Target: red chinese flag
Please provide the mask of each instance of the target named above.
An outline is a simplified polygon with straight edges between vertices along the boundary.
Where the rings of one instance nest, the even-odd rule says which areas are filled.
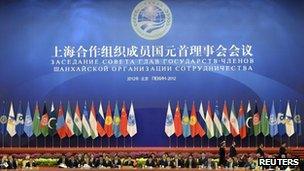
[[[123,105],[121,110],[121,114],[120,127],[120,131],[122,136],[124,137],[128,136],[127,125],[128,121],[126,109],[125,103],[123,101]]]
[[[113,128],[112,124],[113,122],[111,110],[110,102],[108,102],[106,114],[104,129],[107,136],[107,137],[111,137],[113,134],[113,130],[112,126]]]
[[[190,123],[191,137],[195,137],[196,135],[200,135],[200,137],[203,137],[205,134],[205,132],[201,126],[197,119],[196,111],[195,106],[193,101],[191,112],[190,119]]]
[[[177,103],[177,104],[174,116],[174,121],[175,133],[176,137],[177,137],[181,136],[183,131],[182,128],[182,124],[181,115],[179,103]]]

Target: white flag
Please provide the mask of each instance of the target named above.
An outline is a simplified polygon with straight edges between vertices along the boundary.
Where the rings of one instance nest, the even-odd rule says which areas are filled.
[[[293,118],[292,115],[290,107],[290,103],[288,101],[287,106],[285,118],[286,123],[285,121],[286,133],[289,138],[290,137],[295,133],[294,126]]]
[[[134,109],[132,101],[131,104],[129,114],[127,128],[128,134],[129,132],[130,137],[133,137],[137,132],[137,128],[135,114]]]
[[[199,111],[200,115],[204,121],[205,123],[206,121],[205,122],[205,117],[204,114],[205,116],[204,111],[203,107],[202,102],[200,102]]]
[[[89,121],[91,129],[91,135],[92,139],[96,139],[94,138],[98,137],[97,124],[96,119],[96,115],[95,108],[93,102],[92,103],[90,111]]]
[[[166,119],[165,128],[165,132],[168,137],[172,136],[175,132],[175,128],[173,122],[173,117],[171,108],[170,103],[169,101],[168,105]]]
[[[67,132],[68,137],[72,137],[70,136],[74,135],[73,125],[74,126],[73,120],[71,114],[71,110],[70,103],[68,103],[68,107],[67,108],[65,122],[68,129]]]
[[[13,107],[13,103],[11,101],[10,108],[7,124],[7,131],[12,138],[15,134],[16,136],[16,126],[15,115]]]

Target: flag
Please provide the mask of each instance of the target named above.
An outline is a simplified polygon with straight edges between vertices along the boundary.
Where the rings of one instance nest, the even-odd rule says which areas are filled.
[[[40,128],[41,132],[44,137],[48,136],[48,122],[49,118],[47,110],[46,103],[44,103],[43,114],[41,118],[40,124]]]
[[[22,105],[20,101],[18,108],[18,110],[16,116],[16,131],[18,136],[21,136],[24,132],[24,118],[22,110]]]
[[[200,102],[199,111],[201,117],[198,117],[198,122],[200,122],[203,130],[205,131],[205,135],[206,134],[207,128],[205,120],[205,116],[202,102]]]
[[[120,118],[118,106],[117,101],[115,104],[114,113],[113,120],[114,118],[113,126],[114,136],[117,138],[121,136],[120,127]]]
[[[213,122],[214,120],[214,126],[215,130],[214,128],[215,137],[219,138],[220,137],[223,135],[222,123],[221,122],[219,118],[220,118],[220,114],[219,109],[217,102],[216,103],[214,113]]]
[[[112,127],[113,123],[111,109],[110,102],[108,102],[106,114],[105,125],[104,127],[107,137],[111,137],[113,134],[113,125]]]
[[[65,138],[67,136],[66,133],[67,131],[66,130],[67,128],[65,123],[64,114],[64,109],[62,104],[60,101],[59,112],[58,110],[57,120],[56,127],[58,135],[60,138],[61,139]]]
[[[81,135],[82,131],[82,124],[81,117],[80,108],[78,102],[79,101],[77,101],[74,114],[74,119],[73,119],[74,121],[73,130],[76,136],[77,136]]]
[[[82,122],[82,134],[85,139],[91,136],[91,130],[88,120],[89,122],[89,114],[86,102],[85,103],[83,107]]]
[[[41,134],[40,125],[40,116],[38,102],[36,102],[35,110],[34,112],[33,127],[33,132],[36,137],[37,137]]]
[[[280,101],[279,111],[277,115],[277,121],[278,129],[278,133],[281,137],[282,136],[286,133],[285,124],[285,115],[283,111],[283,103]]]
[[[253,122],[251,106],[250,101],[248,101],[248,103],[246,113],[246,120],[247,134],[248,136],[252,136],[253,134]]]
[[[56,122],[57,118],[56,117],[56,113],[54,105],[54,104],[52,101],[51,107],[49,119],[48,124],[49,134],[50,136],[54,136],[57,132],[56,127]]]
[[[290,107],[290,104],[288,100],[287,106],[285,118],[286,122],[285,120],[286,133],[288,137],[291,137],[295,132],[294,126],[293,119]]]
[[[295,131],[297,135],[297,136],[301,136],[302,134],[301,119],[300,113],[299,115],[297,112],[297,102],[294,109],[294,117]]]
[[[68,103],[65,119],[66,131],[66,135],[69,137],[73,136],[74,134],[73,128],[74,126],[73,120],[71,115],[72,113],[69,101]]]
[[[239,135],[239,127],[237,118],[234,106],[234,102],[233,100],[231,105],[230,120],[230,128],[232,136],[235,137]]]
[[[269,122],[270,128],[269,126],[270,132],[270,136],[273,137],[277,135],[278,133],[278,129],[277,120],[275,108],[274,103],[274,101],[273,101],[271,110],[270,115]]]
[[[8,119],[7,124],[7,131],[8,133],[12,138],[15,134],[16,136],[16,123],[14,110],[13,105],[13,104],[11,101],[10,107]]]
[[[121,116],[120,127],[120,131],[123,137],[126,137],[128,134],[127,127],[128,119],[127,115],[127,111],[126,106],[124,101],[123,104],[121,111]]]
[[[181,115],[179,103],[179,101],[176,106],[174,117],[174,121],[175,135],[177,137],[181,136],[183,132],[182,124]]]
[[[186,137],[190,136],[191,133],[190,132],[189,117],[187,106],[186,102],[185,102],[183,110],[182,120],[183,134],[183,135],[186,139]]]
[[[268,115],[267,111],[266,102],[264,101],[262,112],[261,119],[261,131],[264,136],[268,136],[269,134],[269,122]]]
[[[7,123],[7,117],[6,108],[6,104],[4,100],[3,103],[3,107],[1,112],[2,112],[0,115],[0,130],[2,135],[6,135],[7,133],[6,129]]]
[[[209,139],[213,137],[214,137],[214,126],[212,118],[212,111],[210,102],[208,100],[208,107],[206,116],[205,121],[206,119],[207,132],[207,136]]]
[[[94,139],[97,137],[98,137],[97,127],[96,114],[94,103],[92,101],[90,112],[89,120],[91,131],[91,138]]]
[[[255,104],[255,109],[253,117],[253,126],[254,130],[252,131],[254,131],[254,135],[257,136],[261,133],[261,127],[260,120],[260,116],[258,111],[257,102]]]
[[[247,136],[247,129],[245,121],[245,115],[244,117],[245,113],[243,103],[241,102],[239,110],[238,121],[239,128],[240,138],[243,139]]]
[[[33,134],[33,123],[31,114],[29,102],[28,102],[25,116],[24,127],[24,131],[27,136],[27,137],[31,137]]]
[[[196,111],[194,102],[193,102],[191,111],[190,122],[191,137],[193,138],[194,137],[197,135],[200,135],[198,136],[203,137],[205,134],[205,132],[202,127],[198,121]]]
[[[103,137],[105,135],[105,131],[103,127],[102,126],[103,122],[104,124],[104,114],[102,106],[102,103],[100,102],[98,113],[96,118],[97,122],[97,131],[100,137]]]
[[[175,129],[173,121],[173,117],[171,108],[170,103],[170,101],[168,104],[166,116],[165,127],[165,132],[168,137],[170,137],[175,133]]]
[[[127,129],[130,136],[131,137],[133,137],[136,133],[137,135],[137,127],[135,115],[133,104],[131,101],[130,111],[129,112],[128,122]]]
[[[228,113],[228,110],[226,101],[225,100],[222,114],[221,122],[222,121],[223,134],[224,136],[228,136],[229,135],[231,131],[230,130],[230,125]]]

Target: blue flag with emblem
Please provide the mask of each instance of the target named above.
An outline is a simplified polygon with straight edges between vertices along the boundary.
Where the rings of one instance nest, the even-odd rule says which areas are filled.
[[[120,118],[118,106],[117,101],[115,104],[114,113],[113,120],[114,118],[113,127],[114,136],[117,138],[121,136],[120,127]]]
[[[6,129],[7,121],[7,114],[6,107],[6,103],[7,102],[3,101],[2,112],[1,110],[0,119],[0,131],[2,135],[6,135],[7,133]]]
[[[275,109],[274,100],[272,104],[269,120],[269,122],[270,128],[269,126],[270,131],[270,133],[269,131],[271,137],[273,137],[277,135],[278,133],[278,127],[276,113]]]
[[[297,111],[297,102],[294,109],[294,124],[296,125],[294,125],[296,133],[297,136],[301,136],[302,134],[301,120],[301,116],[300,115]]]
[[[29,102],[28,102],[25,116],[24,127],[24,131],[27,136],[27,137],[31,137],[33,134],[33,122],[31,113],[30,108]]]
[[[189,115],[187,106],[186,102],[185,102],[183,110],[182,120],[183,134],[183,135],[185,138],[190,136],[191,135],[190,128],[189,119]]]
[[[16,116],[16,132],[18,136],[21,136],[24,132],[24,116],[22,110],[22,105],[20,101],[19,104]]]
[[[277,115],[277,121],[278,129],[278,133],[281,137],[282,136],[286,133],[285,124],[285,115],[283,111],[284,110],[283,108],[283,104],[281,100],[280,102],[279,111]]]

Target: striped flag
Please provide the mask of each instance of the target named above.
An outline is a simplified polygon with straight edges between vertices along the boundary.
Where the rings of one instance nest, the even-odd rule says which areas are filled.
[[[232,136],[235,137],[239,135],[239,127],[237,118],[234,105],[234,101],[233,100],[231,105],[230,120],[230,125],[231,123],[230,127]]]
[[[103,122],[104,124],[104,114],[101,101],[100,102],[98,112],[96,116],[97,126],[97,131],[99,136],[102,137],[105,135],[105,131],[103,127],[102,126]]]
[[[78,136],[82,134],[82,124],[81,117],[80,108],[78,102],[79,101],[77,101],[74,114],[74,119],[73,119],[74,121],[73,130],[76,136]]]
[[[91,130],[88,120],[89,122],[89,112],[87,106],[87,104],[86,101],[83,107],[82,122],[82,134],[85,139],[91,136]]]
[[[270,132],[270,136],[273,137],[277,135],[278,133],[278,129],[277,120],[275,108],[274,101],[273,101],[271,110],[270,115],[269,123],[270,127],[269,126]]]
[[[65,118],[66,130],[66,135],[69,137],[73,136],[74,134],[73,128],[74,126],[73,120],[71,114],[72,116],[71,106],[70,108],[70,104],[68,101],[68,104]]]
[[[183,110],[182,121],[183,131],[183,135],[185,138],[190,136],[191,135],[190,130],[189,119],[189,115],[187,106],[186,102],[185,102]]]
[[[121,136],[120,127],[120,118],[118,106],[117,101],[115,104],[113,119],[113,128],[114,136],[117,138]]]
[[[40,125],[40,114],[39,109],[38,102],[36,102],[35,110],[34,112],[33,127],[33,132],[36,137],[37,137],[41,134]]]
[[[287,106],[285,118],[286,122],[285,120],[286,133],[288,137],[291,137],[295,132],[294,126],[293,119],[292,115],[289,101],[288,100]]]
[[[208,101],[208,107],[206,117],[205,121],[206,119],[207,132],[207,136],[209,139],[213,137],[214,137],[214,126],[212,118],[212,111],[210,101]]]
[[[231,131],[230,130],[230,123],[228,113],[228,109],[226,101],[225,100],[222,114],[221,122],[222,121],[223,134],[224,136],[228,136],[229,135]]]
[[[261,121],[261,131],[264,136],[268,136],[269,134],[269,122],[268,115],[267,111],[266,102],[264,101],[262,112]]]
[[[128,122],[127,129],[130,136],[131,137],[133,137],[136,133],[137,135],[137,127],[135,115],[133,104],[131,101],[130,111],[129,112]]]
[[[97,124],[96,117],[96,113],[94,104],[92,101],[90,112],[89,120],[91,131],[91,138],[94,139],[98,137]]]
[[[258,111],[257,102],[255,104],[255,108],[253,118],[253,127],[254,135],[257,136],[261,133],[261,128],[260,119],[260,115]]]
[[[22,105],[20,101],[19,103],[18,110],[16,116],[16,131],[18,136],[21,136],[24,132],[24,116],[22,110]]]
[[[8,133],[12,138],[15,134],[16,136],[16,126],[15,115],[13,105],[13,104],[11,101],[10,107],[8,119],[7,124],[7,131]]]
[[[58,110],[57,120],[56,127],[58,135],[60,138],[61,139],[65,138],[67,136],[66,134],[66,130],[67,128],[65,123],[64,114],[64,109],[62,104],[60,101],[59,112]]]
[[[128,121],[127,112],[126,106],[124,101],[123,104],[121,111],[121,118],[120,127],[120,131],[123,137],[124,137],[128,136],[127,125]]]
[[[7,133],[6,129],[7,123],[7,118],[6,107],[6,103],[7,102],[3,101],[3,105],[2,108],[3,106],[0,116],[0,131],[2,135],[6,135]]]
[[[223,133],[222,124],[220,120],[220,114],[219,109],[217,101],[216,103],[214,112],[214,116],[213,118],[215,129],[214,128],[215,132],[215,137],[219,138],[219,137],[223,136]]]
[[[245,113],[244,108],[242,101],[241,102],[239,110],[238,122],[240,130],[239,133],[240,131],[240,138],[243,139],[247,136],[247,129],[245,121],[245,115],[244,117]]]
[[[178,101],[177,103],[174,116],[174,121],[175,135],[176,137],[180,137],[182,135],[183,131],[182,124],[181,115],[179,103]]]
[[[196,135],[200,135],[198,136],[203,137],[205,134],[205,132],[202,127],[198,121],[196,111],[194,102],[193,102],[191,111],[190,122],[191,136],[192,138],[196,136]]]
[[[207,128],[205,119],[205,115],[202,102],[200,102],[199,111],[199,113],[201,117],[198,117],[198,122],[200,122],[202,127],[206,134]]]
[[[40,121],[40,127],[41,133],[44,137],[48,136],[48,122],[49,118],[47,110],[46,103],[44,103],[43,113]]]
[[[169,101],[168,104],[166,117],[165,128],[165,132],[168,137],[170,137],[175,133],[175,129],[173,121],[173,117],[171,108],[170,103]]]
[[[31,114],[29,102],[28,101],[27,106],[25,117],[24,127],[24,131],[27,136],[27,137],[31,137],[33,134],[33,123]]]

